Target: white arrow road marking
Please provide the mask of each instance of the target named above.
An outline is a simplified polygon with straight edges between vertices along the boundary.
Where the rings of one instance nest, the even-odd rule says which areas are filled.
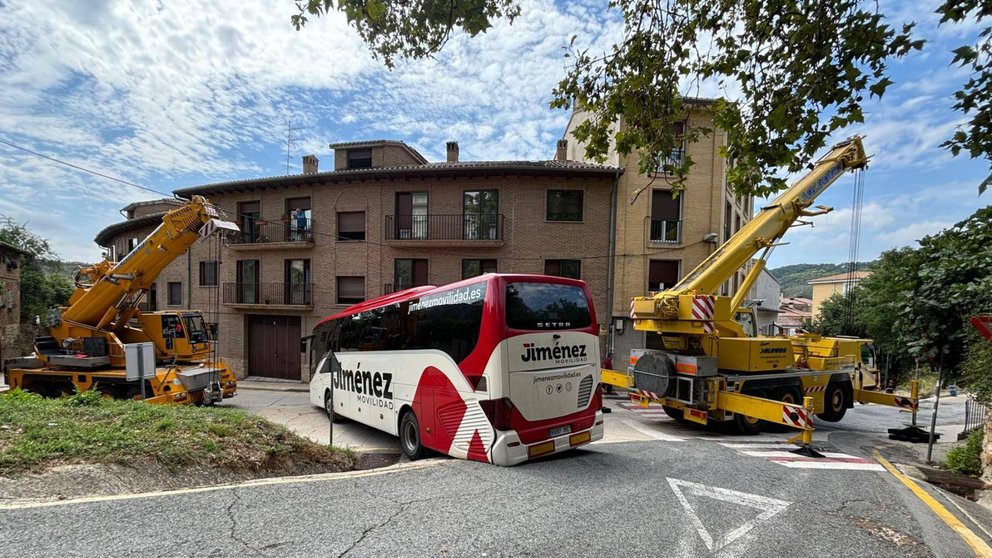
[[[714,553],[729,545],[753,529],[761,523],[770,519],[787,508],[792,502],[757,495],[739,492],[723,488],[708,486],[672,478],[666,478],[677,498],[680,502],[707,548]],[[698,515],[689,503],[683,492],[683,488],[687,489],[694,495],[713,499],[738,505],[742,505],[762,510],[763,512],[715,540],[703,524]]]
[[[665,434],[642,424],[634,420],[622,420],[621,422],[630,428],[657,440],[668,441],[676,441],[674,442],[684,441],[684,438],[676,436]]]

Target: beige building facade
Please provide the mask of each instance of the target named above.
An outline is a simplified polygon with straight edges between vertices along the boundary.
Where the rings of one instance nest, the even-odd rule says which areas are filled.
[[[813,320],[818,317],[823,304],[831,295],[838,293],[845,294],[862,280],[871,274],[867,271],[856,271],[853,273],[843,273],[819,278],[808,281],[812,288],[812,295],[811,312]]]
[[[615,207],[615,253],[611,284],[609,323],[604,312],[600,312],[601,323],[608,323],[608,348],[612,350],[614,367],[624,371],[632,348],[657,347],[657,338],[634,330],[629,315],[631,298],[643,296],[672,287],[680,278],[692,270],[751,219],[754,204],[750,197],[735,196],[726,186],[726,159],[719,154],[726,142],[726,133],[716,129],[710,134],[660,159],[657,173],[639,173],[637,153],[624,157],[614,150],[607,157],[606,164],[627,170],[619,179]],[[677,195],[673,194],[669,176],[665,171],[665,164],[673,159],[680,160],[688,154],[694,160],[684,191]],[[579,161],[587,161],[584,145],[574,139],[573,130],[591,115],[581,110],[575,110],[565,132],[567,159]],[[709,100],[693,101],[687,120],[688,126],[714,128]],[[747,270],[740,270],[722,287],[721,294],[735,294]]]
[[[446,144],[447,161],[431,163],[404,142],[381,140],[332,144],[334,170],[321,172],[317,156],[304,157],[304,174],[210,184],[176,190],[177,196],[203,195],[222,209],[242,231],[222,243],[207,239],[165,269],[147,299],[148,309],[200,308],[217,334],[218,349],[242,378],[249,375],[308,381],[309,367],[299,342],[319,320],[361,301],[409,287],[428,284],[441,285],[486,272],[552,274],[577,277],[589,283],[597,310],[605,309],[609,263],[610,197],[623,171],[616,167],[565,161],[564,155],[548,161],[460,161],[456,142]],[[154,228],[173,201],[159,200],[125,207],[126,220],[103,229],[95,241],[118,259]]]

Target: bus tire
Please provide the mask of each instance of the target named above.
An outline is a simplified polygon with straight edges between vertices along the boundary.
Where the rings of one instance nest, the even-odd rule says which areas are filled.
[[[836,382],[830,382],[827,387],[824,393],[824,412],[816,415],[819,418],[828,422],[838,422],[843,418],[846,413],[848,402],[848,395],[844,385]]]
[[[412,410],[407,410],[401,418],[399,432],[401,444],[404,454],[412,461],[417,460],[423,457],[425,453],[424,449],[421,443],[419,424],[415,414]]]
[[[334,403],[332,391],[328,389],[325,391],[324,400],[324,409],[330,421],[334,423],[338,423],[342,421],[342,416],[335,412],[333,407]]]

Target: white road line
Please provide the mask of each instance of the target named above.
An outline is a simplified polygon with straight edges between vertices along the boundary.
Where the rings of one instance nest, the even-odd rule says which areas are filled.
[[[699,484],[673,478],[666,478],[669,484],[710,553],[718,552],[742,537],[761,523],[767,521],[788,507],[791,502],[748,493],[739,492],[723,488]],[[762,510],[760,514],[714,540],[713,536],[707,530],[696,511],[683,493],[683,488],[689,489],[692,494],[698,497],[705,497],[737,505],[742,505]],[[739,556],[746,548],[746,542],[728,550],[723,554],[729,558]]]
[[[634,420],[621,420],[622,423],[630,428],[648,436],[654,439],[665,441],[672,441],[677,442],[684,441],[684,438],[666,434],[645,426]]]
[[[886,471],[880,464],[865,463],[829,462],[818,461],[814,462],[802,461],[773,461],[776,464],[792,468],[819,469],[861,470],[862,471]]]
[[[802,457],[788,451],[742,451],[741,453],[751,456],[756,456],[770,458],[785,458],[794,459]],[[826,458],[858,459],[866,463],[873,463],[866,459],[842,453],[821,452],[821,454]],[[810,459],[817,459],[815,458],[807,458]]]
[[[778,449],[791,446],[785,441],[781,442],[746,443],[732,443],[718,442],[719,445],[730,448],[735,449],[763,448],[774,449]]]

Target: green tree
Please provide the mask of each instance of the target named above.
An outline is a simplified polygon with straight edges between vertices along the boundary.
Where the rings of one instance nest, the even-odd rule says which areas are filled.
[[[922,239],[917,254],[919,265],[915,282],[907,279],[906,284],[913,287],[902,292],[901,300],[897,301],[897,317],[893,326],[912,353],[942,362],[952,369],[956,369],[962,358],[966,331],[972,327],[966,321],[968,317],[992,308],[992,230],[992,205],[977,211],[969,217],[948,229]]]
[[[29,254],[21,260],[21,270],[20,315],[21,321],[26,323],[33,322],[35,316],[46,317],[49,308],[66,304],[74,289],[73,285],[68,276],[56,271],[48,271],[45,262],[58,261],[58,257],[47,240],[30,231],[25,224],[18,223],[8,216],[0,215],[0,241],[18,247]]]
[[[914,36],[914,23],[891,24],[873,1],[858,0],[610,0],[610,8],[623,19],[624,37],[602,57],[582,49],[569,48],[570,69],[553,92],[552,108],[570,108],[575,103],[593,114],[574,131],[577,138],[587,143],[587,156],[603,159],[613,141],[621,154],[638,153],[642,171],[656,167],[660,156],[711,131],[687,121],[687,107],[702,81],[739,88],[739,98],[714,101],[715,124],[729,134],[724,155],[734,163],[726,179],[737,192],[764,196],[787,186],[776,173],[782,168],[794,173],[804,168],[833,132],[862,121],[865,97],[882,97],[892,82],[887,72],[887,62],[921,49],[925,41]],[[340,10],[376,55],[390,68],[397,57],[423,58],[437,53],[457,29],[473,36],[488,30],[500,17],[513,21],[521,12],[516,0],[441,0],[401,2],[386,0],[295,0],[298,11],[291,20],[299,30],[310,17]],[[992,159],[992,25],[980,32],[978,44],[956,48],[954,61],[971,69],[971,76],[956,95],[955,108],[971,119],[944,144],[951,152]],[[938,10],[945,25],[971,18],[981,21],[992,16],[991,0],[946,0]],[[693,160],[687,158],[674,168],[673,186],[681,189]],[[614,134],[610,126],[619,119],[625,124]],[[984,192],[992,176],[978,187]]]
[[[827,336],[850,335],[864,338],[866,334],[861,315],[862,307],[857,303],[860,296],[859,288],[854,288],[846,294],[838,292],[827,298],[820,307],[818,315],[813,321],[810,327],[811,331]]]
[[[894,357],[894,366],[897,371],[910,369],[914,362],[913,355],[908,352],[905,343],[906,337],[901,335],[897,319],[905,300],[916,287],[919,279],[919,255],[916,249],[907,247],[883,252],[870,268],[871,274],[859,283],[858,292],[858,315],[866,333],[882,351]]]
[[[965,354],[961,364],[961,376],[962,382],[977,399],[987,405],[992,404],[992,342],[979,335],[977,331],[971,330],[966,333]]]

